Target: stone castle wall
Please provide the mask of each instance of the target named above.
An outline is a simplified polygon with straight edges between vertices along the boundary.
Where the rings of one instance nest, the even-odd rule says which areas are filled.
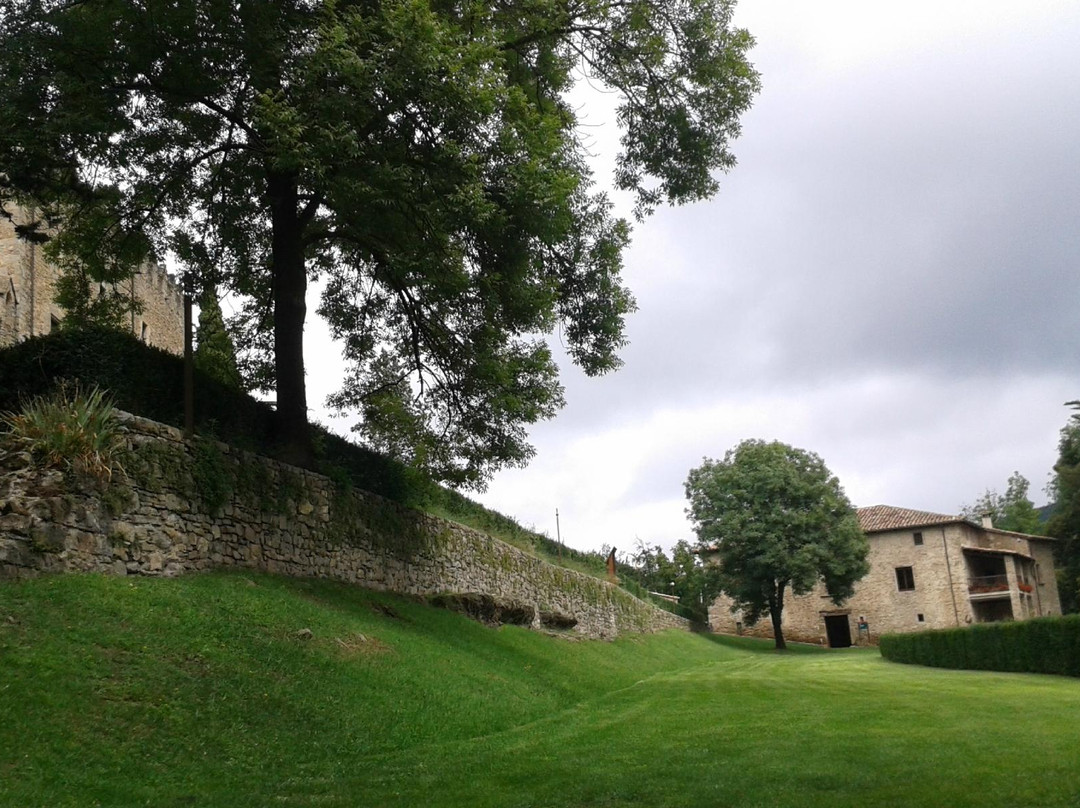
[[[637,599],[611,583],[552,565],[478,531],[401,506],[365,491],[343,491],[328,478],[207,441],[187,442],[175,428],[128,416],[130,456],[126,463],[128,484],[74,488],[59,471],[33,469],[23,456],[7,456],[0,481],[0,577],[24,577],[50,572],[89,571],[121,575],[172,575],[215,568],[240,567],[290,575],[323,577],[406,594],[471,593],[522,606],[534,628],[567,628],[579,636],[610,638],[622,633],[689,627],[686,620]]]
[[[0,216],[0,348],[24,338],[49,333],[64,316],[64,311],[54,301],[60,270],[46,259],[40,246],[18,238],[12,222]],[[183,301],[181,291],[170,275],[154,261],[147,261],[123,291],[134,296],[141,303],[142,311],[131,316],[130,327],[134,334],[149,344],[179,355],[183,350]]]

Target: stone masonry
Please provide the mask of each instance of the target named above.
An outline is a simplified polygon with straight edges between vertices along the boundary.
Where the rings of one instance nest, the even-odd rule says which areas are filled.
[[[64,318],[64,311],[54,302],[59,269],[47,261],[40,246],[17,238],[13,223],[0,216],[0,347],[11,345],[24,338],[48,333]],[[183,303],[181,291],[170,275],[155,262],[147,260],[123,291],[140,302],[142,311],[131,315],[130,328],[134,334],[148,344],[178,354],[183,352]]]
[[[534,628],[561,628],[576,620],[570,635],[610,639],[623,632],[649,632],[671,628],[688,629],[687,621],[640,600],[611,583],[553,565],[477,531],[402,506],[367,492],[339,489],[329,478],[207,441],[186,442],[178,429],[125,415],[130,451],[126,473],[108,484],[73,484],[61,471],[35,469],[24,455],[3,458],[0,481],[0,578],[26,577],[44,573],[85,571],[121,575],[173,575],[217,568],[240,567],[287,575],[332,578],[369,588],[415,595],[454,593],[491,596],[499,601],[524,606]]]
[[[859,520],[869,540],[870,572],[856,584],[854,597],[837,607],[820,584],[807,595],[795,596],[787,589],[781,625],[786,639],[832,645],[826,625],[830,620],[843,638],[845,627],[853,645],[875,644],[881,634],[956,627],[997,620],[1018,620],[1061,613],[1054,569],[1053,539],[1000,530],[959,517],[885,506],[858,509]],[[739,612],[732,613],[730,601],[721,597],[709,608],[710,626],[720,633],[743,633],[772,637],[772,628],[767,615],[753,627],[742,624]]]

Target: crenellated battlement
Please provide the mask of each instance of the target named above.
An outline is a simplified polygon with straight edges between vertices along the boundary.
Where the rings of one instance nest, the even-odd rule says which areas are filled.
[[[22,339],[48,333],[64,319],[65,311],[55,303],[57,281],[61,273],[58,267],[47,260],[40,246],[18,237],[12,222],[0,216],[0,347],[12,344]],[[179,281],[154,259],[147,259],[123,291],[141,302],[142,311],[131,316],[131,331],[148,344],[179,354],[183,351],[183,296]]]

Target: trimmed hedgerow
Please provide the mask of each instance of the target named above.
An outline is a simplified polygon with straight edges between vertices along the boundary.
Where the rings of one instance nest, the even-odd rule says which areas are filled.
[[[1080,676],[1080,614],[1057,617],[1047,617],[1024,621],[982,624],[964,628],[939,630],[909,634],[891,634],[881,637],[880,650],[883,658],[896,662],[946,668],[1038,673]]]
[[[26,399],[49,394],[63,381],[77,381],[85,389],[98,388],[109,391],[117,408],[178,427],[183,425],[183,363],[181,358],[160,349],[147,346],[131,334],[115,330],[88,327],[79,329],[62,329],[52,334],[35,337],[0,351],[0,411],[16,411]],[[201,432],[249,449],[266,445],[271,434],[273,411],[267,405],[196,370],[195,399],[196,422]]]

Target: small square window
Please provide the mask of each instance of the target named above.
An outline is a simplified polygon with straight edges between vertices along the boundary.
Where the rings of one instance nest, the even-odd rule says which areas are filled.
[[[920,532],[914,532],[913,537],[914,541],[914,545],[919,546],[923,545],[923,534]]]
[[[910,591],[915,589],[912,566],[900,567],[895,568],[898,589],[901,591]]]
[[[926,621],[923,613],[918,613],[917,616],[917,621],[921,623]]]

